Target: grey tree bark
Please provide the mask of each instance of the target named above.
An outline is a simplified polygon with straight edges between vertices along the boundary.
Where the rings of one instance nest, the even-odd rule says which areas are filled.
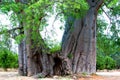
[[[68,69],[74,73],[89,73],[87,74],[95,73],[96,71],[96,24],[97,12],[101,5],[102,5],[103,1],[104,0],[87,0],[88,3],[90,7],[87,13],[83,18],[79,19],[75,19],[71,17],[69,17],[67,22],[65,31],[62,42],[62,56],[64,56],[67,60],[68,58],[68,65],[71,67]],[[74,22],[72,26],[68,23],[71,23],[71,21]],[[71,57],[71,58],[69,57],[70,55]]]
[[[28,74],[27,67],[27,55],[26,44],[26,40],[25,39],[21,40],[21,41],[18,45],[18,57],[19,61],[18,59],[19,63],[19,66],[18,73],[23,76],[26,76]],[[24,32],[24,27],[23,22],[20,21],[19,26],[20,28],[21,26],[20,32],[20,36],[22,34],[23,36]],[[16,2],[20,2],[24,4],[27,0],[15,0]],[[20,13],[18,14],[22,14],[24,13]]]
[[[18,48],[19,52],[19,74],[22,75],[32,76],[38,74],[39,72],[41,76],[53,75],[53,66],[54,64],[53,57],[46,52],[45,52],[47,48],[45,46],[44,42],[41,37],[39,31],[39,24],[38,27],[36,30],[33,30],[32,25],[34,26],[35,25],[31,23],[30,27],[32,28],[26,29],[25,25],[26,26],[25,22],[22,22],[22,24],[19,24],[23,26],[23,29],[20,31],[24,31],[20,34],[24,34],[26,37],[25,39],[20,42],[22,43],[20,43]],[[26,0],[15,0],[16,2],[20,2],[24,4],[27,4],[28,1]],[[35,39],[32,38],[34,32],[36,35]],[[24,15],[26,14],[23,13],[19,13]]]
[[[19,65],[19,70],[18,71],[20,75],[27,75],[27,60],[26,47],[26,43],[24,38],[23,41],[22,39],[18,45],[18,57],[19,61],[18,59]],[[22,21],[19,25],[20,29],[20,31],[19,35],[23,35],[24,33],[23,28],[23,24]]]
[[[18,50],[19,52],[18,56],[19,60],[18,59],[19,63],[19,70],[18,70],[20,75],[27,75],[27,58],[26,54],[27,56],[26,51],[25,41],[24,40],[22,41],[21,42],[18,46]]]

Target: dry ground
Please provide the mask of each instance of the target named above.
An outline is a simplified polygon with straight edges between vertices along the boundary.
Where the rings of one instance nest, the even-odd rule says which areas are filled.
[[[13,71],[9,72],[6,72],[0,71],[0,80],[120,80],[120,71],[114,71],[110,72],[112,71],[108,72],[99,72],[95,73],[98,75],[84,76],[86,75],[82,76],[79,76],[78,78],[78,74],[76,78],[76,76],[69,77],[71,76],[65,77],[61,77],[55,76],[52,78],[44,78],[40,79],[42,78],[37,79],[30,77],[23,76],[19,76],[17,72]]]

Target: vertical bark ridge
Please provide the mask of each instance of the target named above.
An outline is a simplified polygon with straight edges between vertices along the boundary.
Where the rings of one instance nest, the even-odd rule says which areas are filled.
[[[22,70],[24,70],[23,63],[23,50],[22,46],[23,46],[22,42],[18,45],[18,49],[19,53],[18,55],[19,61],[19,73],[20,75],[24,75],[24,71]]]
[[[90,7],[87,13],[83,18],[78,20],[79,21],[75,20],[74,21],[74,30],[70,33],[66,33],[66,35],[70,35],[64,40],[62,44],[65,46],[62,47],[62,51],[64,55],[68,54],[68,52],[71,52],[73,54],[73,58],[71,59],[70,60],[72,65],[72,69],[73,73],[80,73],[85,72],[89,74],[90,72],[90,74],[95,72],[96,70],[96,20],[97,14],[96,14],[98,9],[95,8],[97,7],[95,6],[100,5],[102,4],[102,0],[97,1],[87,0],[87,3],[88,1]],[[69,24],[67,27],[70,26]],[[74,37],[74,41],[73,39]],[[97,2],[97,5],[96,4]]]
[[[78,63],[79,58],[80,54],[78,54],[79,52],[76,52],[76,50],[75,49],[77,48],[78,45],[79,37],[80,36],[83,29],[83,23],[82,20],[78,20],[76,23],[76,24],[79,24],[74,27],[78,27],[77,30],[79,30],[78,33],[74,34],[75,37],[77,35],[77,37],[76,37],[75,41],[76,40],[74,44],[75,46],[73,50],[74,50],[74,53],[73,52],[74,56],[77,56],[73,58],[73,63],[75,64],[73,65],[73,71],[74,73],[76,72],[77,63]],[[79,27],[78,26],[79,26]],[[75,31],[76,31],[76,30]],[[80,46],[79,47],[80,47]]]

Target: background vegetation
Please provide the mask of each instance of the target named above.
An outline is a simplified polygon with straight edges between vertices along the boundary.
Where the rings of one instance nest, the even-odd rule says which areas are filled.
[[[120,69],[120,62],[119,64],[120,60],[120,13],[119,15],[120,11],[120,8],[119,3],[120,5],[119,1],[118,3],[114,3],[113,4],[108,6],[106,5],[102,8],[99,10],[99,13],[97,21],[97,69]],[[102,15],[106,15],[106,17],[104,16]],[[102,9],[104,8],[105,10]],[[114,6],[112,5],[114,4]],[[107,16],[107,20],[106,18]]]
[[[5,48],[0,48],[0,68],[4,68],[2,69],[7,70],[7,68],[18,68],[18,55],[15,53]]]

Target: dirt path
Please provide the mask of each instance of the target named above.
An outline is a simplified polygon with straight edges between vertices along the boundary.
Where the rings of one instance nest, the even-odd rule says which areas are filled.
[[[0,72],[0,80],[36,80],[30,77],[19,76],[17,72]]]
[[[104,80],[120,80],[120,71],[116,71],[112,72],[97,72],[96,74],[102,77],[103,79]]]
[[[54,76],[53,78],[49,78],[39,79],[41,78],[37,79],[31,77],[19,76],[17,72],[0,72],[0,80],[120,80],[120,72],[99,72],[95,73],[98,75],[89,76],[85,77],[83,77],[76,79],[76,77],[72,77],[75,79],[71,79],[67,77],[66,78],[64,77],[60,77]]]
[[[114,72],[97,72],[96,74],[101,76],[105,76],[112,77],[110,76],[116,77],[120,77],[120,72],[116,71]]]

